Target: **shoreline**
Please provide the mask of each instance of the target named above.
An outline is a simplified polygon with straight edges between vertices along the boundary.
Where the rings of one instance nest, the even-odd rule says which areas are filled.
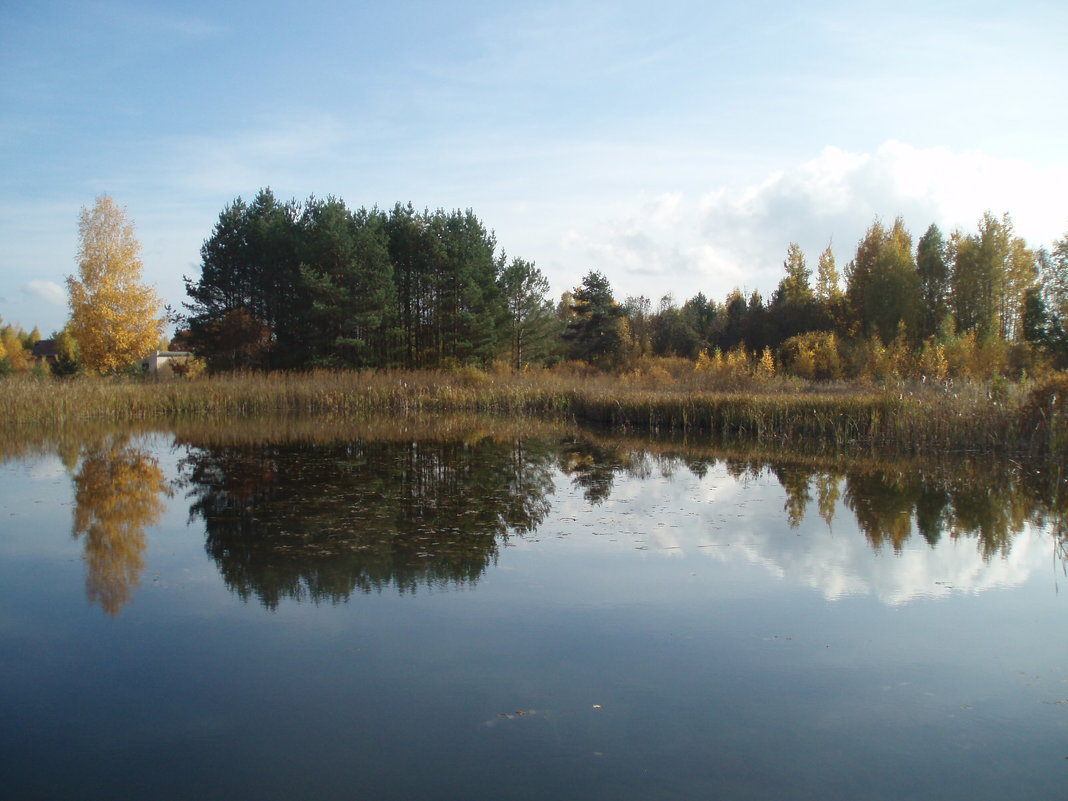
[[[349,416],[376,414],[412,415],[450,413],[485,414],[595,425],[623,432],[682,433],[784,446],[818,443],[835,448],[854,446],[876,447],[899,453],[975,452],[1063,459],[1068,449],[1068,414],[1062,409],[1068,397],[1068,376],[1059,375],[1035,385],[964,382],[932,387],[916,383],[891,386],[805,383],[775,378],[744,386],[649,385],[610,375],[563,376],[546,373],[486,373],[469,367],[454,371],[261,373],[228,374],[179,380],[9,377],[0,382],[0,426],[52,427],[97,421],[124,422],[266,415]]]

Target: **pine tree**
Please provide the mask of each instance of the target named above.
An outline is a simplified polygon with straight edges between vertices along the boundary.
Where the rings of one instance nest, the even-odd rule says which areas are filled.
[[[613,297],[610,285],[606,277],[598,271],[590,271],[584,278],[583,283],[573,291],[571,310],[573,317],[564,333],[564,340],[570,345],[571,357],[603,367],[614,365],[622,345],[620,322],[623,318],[623,310]]]
[[[517,370],[528,364],[543,360],[547,354],[551,332],[556,328],[553,305],[548,298],[549,282],[533,263],[515,257],[502,272],[499,280],[500,288],[507,307],[510,347],[510,363]]]
[[[310,305],[306,320],[306,346],[305,363],[328,365],[369,366],[391,366],[395,357],[392,346],[396,313],[396,291],[389,254],[384,214],[376,210],[349,212],[341,200],[330,199],[326,201],[308,201],[301,222],[302,291],[308,294]]]
[[[943,234],[937,225],[931,224],[918,243],[916,260],[919,279],[922,308],[920,324],[922,337],[926,338],[935,335],[949,310],[948,302],[950,286],[949,280],[950,276],[946,244]]]

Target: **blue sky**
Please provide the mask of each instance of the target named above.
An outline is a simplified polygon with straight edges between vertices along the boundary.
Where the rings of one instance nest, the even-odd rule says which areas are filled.
[[[199,250],[226,203],[269,185],[282,198],[337,195],[353,207],[412,202],[418,207],[471,208],[495,232],[501,249],[538,263],[557,295],[595,268],[607,275],[618,298],[672,294],[679,303],[700,291],[720,302],[733,287],[770,293],[779,281],[787,245],[797,240],[813,265],[829,241],[843,267],[871,221],[901,215],[917,240],[930,223],[972,231],[984,210],[1009,213],[1030,246],[1047,246],[1068,231],[1068,46],[1068,5],[1060,2],[737,3],[699,2],[526,3],[486,2],[358,4],[347,2],[44,2],[0,5],[0,318],[48,333],[66,320],[64,279],[76,271],[78,209],[105,193],[126,207],[144,247],[145,279],[174,307],[185,299],[182,275],[199,275]]]

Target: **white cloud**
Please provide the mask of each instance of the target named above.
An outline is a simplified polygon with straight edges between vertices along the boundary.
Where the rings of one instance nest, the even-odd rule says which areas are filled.
[[[31,297],[49,304],[57,306],[64,306],[67,301],[66,291],[58,284],[52,281],[32,280],[22,286],[22,292]]]
[[[984,211],[1011,214],[1017,231],[1033,247],[1046,246],[1068,229],[1068,208],[1062,188],[1068,183],[1068,169],[1040,169],[1023,161],[943,148],[921,148],[891,140],[865,154],[829,146],[813,159],[738,185],[713,187],[700,196],[669,193],[635,202],[635,212],[570,232],[563,246],[607,274],[619,295],[673,292],[680,301],[701,291],[719,301],[734,287],[770,293],[781,277],[781,266],[789,242],[798,242],[814,264],[820,251],[831,241],[841,265],[851,258],[856,244],[876,217],[887,221],[901,215],[916,241],[932,222],[948,233],[957,228],[972,232]]]

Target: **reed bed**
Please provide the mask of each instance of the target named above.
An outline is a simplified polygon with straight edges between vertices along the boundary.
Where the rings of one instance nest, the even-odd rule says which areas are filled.
[[[492,373],[466,368],[455,371],[262,373],[227,374],[190,380],[89,379],[62,380],[27,376],[8,377],[0,382],[0,426],[66,426],[91,422],[171,421],[189,418],[235,419],[268,414],[345,417],[368,414],[485,413],[604,425],[618,430],[699,432],[723,441],[746,440],[785,445],[819,442],[832,446],[871,445],[908,453],[945,451],[1012,452],[1063,458],[1068,442],[1068,419],[1061,400],[1068,397],[1068,380],[1063,375],[1034,388],[1015,385],[993,392],[988,385],[889,387],[804,384],[774,380],[741,389],[710,386],[652,386],[607,375],[570,375],[548,372]]]

